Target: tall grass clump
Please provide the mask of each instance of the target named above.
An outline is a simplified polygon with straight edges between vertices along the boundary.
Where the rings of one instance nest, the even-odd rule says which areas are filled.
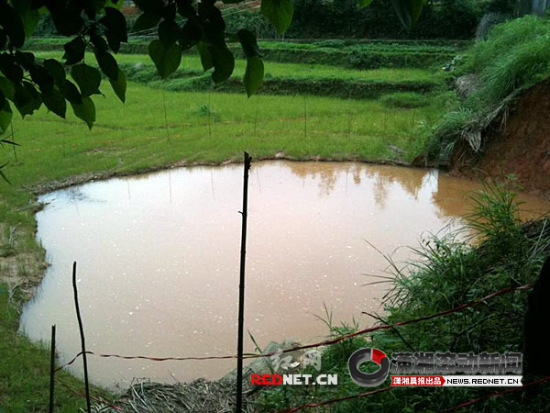
[[[541,268],[545,256],[550,253],[550,218],[523,224],[519,217],[520,204],[506,186],[489,183],[482,190],[472,196],[475,206],[468,222],[451,234],[442,237],[430,236],[416,249],[417,259],[402,269],[390,260],[393,276],[392,287],[384,298],[385,314],[376,316],[381,325],[416,319],[459,307],[465,303],[479,301],[477,305],[434,318],[407,325],[376,331],[368,337],[357,336],[346,350],[349,357],[356,346],[379,348],[391,358],[395,352],[411,352],[500,353],[523,350],[523,321],[527,303],[528,292],[523,290],[501,295],[484,301],[479,300],[494,292],[534,282]],[[472,399],[486,396],[496,390],[488,388],[401,388],[383,393],[331,405],[330,412],[368,411],[373,412],[402,411],[411,412],[447,410]],[[366,390],[351,382],[347,373],[346,360],[342,353],[343,346],[329,346],[323,356],[323,372],[338,372],[340,381],[337,388],[291,388],[284,406],[270,404],[269,390],[262,396],[264,406],[285,408],[305,403],[355,395]],[[550,386],[541,385],[530,393],[523,390],[476,403],[467,411],[518,412],[546,411],[550,401]],[[345,332],[354,332],[356,327]],[[527,382],[534,377],[526,377]]]
[[[519,92],[534,85],[550,76],[550,18],[530,15],[497,25],[490,32],[486,40],[477,43],[469,50],[468,57],[459,70],[463,73],[472,75],[477,85],[464,99],[458,109],[444,117],[434,132],[434,140],[445,143],[465,139],[475,152],[483,150],[482,134],[505,110]]]
[[[519,218],[520,203],[515,199],[515,195],[499,185],[491,183],[484,186],[484,190],[472,197],[476,206],[467,224],[462,230],[442,238],[434,237],[427,239],[417,251],[420,260],[412,264],[413,271],[409,274],[398,274],[394,287],[386,301],[387,309],[393,322],[414,318],[457,307],[466,302],[474,301],[500,289],[515,287],[533,282],[538,274],[545,255],[550,251],[550,220],[545,220],[547,229],[535,235],[526,232]],[[520,292],[502,296],[472,308],[405,328],[401,331],[413,347],[445,351],[522,351],[522,328],[526,302],[526,293]]]

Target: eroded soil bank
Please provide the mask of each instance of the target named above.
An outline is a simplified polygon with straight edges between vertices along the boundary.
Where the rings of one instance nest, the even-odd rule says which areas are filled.
[[[544,197],[550,197],[550,79],[538,84],[524,92],[493,127],[486,133],[483,154],[475,155],[469,150],[463,147],[458,149],[454,156],[452,169],[454,174],[475,178],[489,176],[502,179],[511,174],[515,175],[519,184],[528,191]]]

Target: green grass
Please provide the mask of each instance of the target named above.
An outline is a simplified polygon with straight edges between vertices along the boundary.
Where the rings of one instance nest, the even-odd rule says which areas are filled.
[[[487,105],[493,105],[497,103],[515,90],[536,83],[550,75],[550,19],[531,15],[494,27],[486,41],[477,43],[471,50],[471,57],[468,63],[468,69],[480,75],[482,80],[482,86],[477,97]]]
[[[6,285],[0,283],[0,343],[0,397],[0,412],[19,413],[42,412],[48,411],[49,401],[49,376],[50,350],[31,342],[26,338],[17,332],[20,314],[9,300],[9,291]],[[56,374],[55,405],[55,412],[75,413],[85,406],[85,400],[76,395],[64,385],[81,393],[83,392],[82,383],[65,371],[61,371]],[[98,389],[93,388],[92,395],[98,395]]]
[[[315,97],[256,96],[249,99],[241,94],[199,93],[176,93],[134,85],[129,87],[127,104],[122,105],[105,84],[106,97],[95,96],[98,115],[97,122],[90,133],[83,123],[70,114],[65,121],[43,110],[21,121],[16,115],[13,123],[16,141],[23,146],[16,148],[18,163],[10,149],[2,151],[2,159],[11,163],[4,170],[14,186],[1,185],[0,190],[3,196],[21,196],[15,189],[27,185],[67,178],[76,174],[104,171],[115,172],[133,172],[145,167],[154,167],[178,161],[219,163],[228,159],[239,159],[245,148],[258,158],[271,156],[280,151],[291,157],[303,159],[318,156],[344,159],[383,160],[393,159],[393,154],[386,144],[393,144],[406,151],[406,159],[412,159],[421,123],[434,123],[442,113],[441,102],[433,102],[430,106],[413,110],[390,110],[376,101],[345,100]]]
[[[402,40],[380,39],[351,40],[346,39],[342,40],[322,40],[309,43],[259,41],[260,47],[272,49],[303,50],[310,50],[321,49],[328,50],[335,49],[347,51],[361,49],[367,51],[379,52],[432,53],[436,54],[455,53],[463,48],[470,42],[458,41]]]
[[[384,95],[379,99],[382,103],[391,108],[414,108],[426,106],[429,104],[429,99],[422,95],[416,93],[406,92],[398,92]]]
[[[550,18],[530,15],[495,26],[486,40],[475,44],[471,49],[460,70],[463,74],[472,74],[478,77],[479,87],[465,98],[458,108],[445,116],[434,132],[434,146],[442,142],[443,150],[461,139],[465,139],[476,153],[480,149],[478,136],[511,102],[514,95],[534,85],[550,76]]]

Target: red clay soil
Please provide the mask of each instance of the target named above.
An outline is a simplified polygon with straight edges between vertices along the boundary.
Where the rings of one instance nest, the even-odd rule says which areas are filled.
[[[550,196],[550,78],[527,90],[510,109],[505,123],[499,120],[501,126],[487,132],[485,138],[485,146],[482,157],[474,156],[466,151],[458,150],[453,157],[452,173],[469,176],[489,175],[498,179],[513,173],[517,178],[517,182],[530,192],[545,196]]]

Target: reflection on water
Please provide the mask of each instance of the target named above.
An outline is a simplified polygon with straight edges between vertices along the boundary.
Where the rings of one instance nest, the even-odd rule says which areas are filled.
[[[95,183],[47,194],[40,199],[49,205],[37,215],[38,237],[46,248],[50,266],[34,301],[25,306],[21,328],[34,340],[48,340],[52,323],[57,325],[57,344],[62,364],[79,352],[79,339],[71,289],[71,261],[78,261],[79,292],[88,348],[97,353],[157,356],[205,356],[235,354],[241,215],[242,165],[219,167],[197,167]],[[324,304],[333,311],[333,322],[358,320],[362,326],[371,322],[360,311],[381,311],[380,301],[387,285],[363,285],[373,280],[364,273],[379,274],[387,267],[382,257],[365,239],[386,254],[401,246],[416,246],[423,232],[438,232],[449,218],[463,216],[467,212],[465,191],[480,188],[470,182],[446,176],[436,171],[347,163],[264,162],[253,165],[251,172],[245,327],[263,348],[270,340],[281,341],[288,336],[302,342],[317,340],[327,333],[326,326],[314,316],[324,314]],[[126,385],[136,376],[165,382],[184,381],[199,377],[218,378],[234,367],[235,361],[173,362],[109,359],[90,356],[89,363],[92,381],[105,386]],[[548,204],[535,198],[527,199],[529,208],[548,209]],[[410,258],[410,251],[401,247],[395,256],[399,260]],[[244,351],[255,351],[249,338]],[[80,374],[79,362],[70,368]]]

